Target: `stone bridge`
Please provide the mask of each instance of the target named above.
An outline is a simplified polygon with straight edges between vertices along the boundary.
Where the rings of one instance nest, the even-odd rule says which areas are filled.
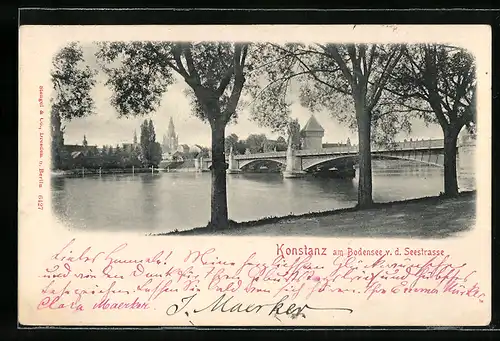
[[[256,167],[273,168],[281,171],[285,177],[299,177],[309,172],[314,172],[331,169],[335,169],[339,171],[350,171],[354,177],[354,166],[358,161],[358,145],[353,145],[311,150],[293,150],[290,146],[287,151],[260,153],[244,155],[235,155],[231,153],[226,157],[228,165],[227,173],[236,173],[250,171]],[[444,159],[444,139],[431,139],[427,140],[398,142],[388,147],[372,145],[372,159],[399,160],[443,167]],[[209,170],[211,165],[211,159],[197,160],[196,166],[200,171]],[[460,155],[460,145],[458,149]]]

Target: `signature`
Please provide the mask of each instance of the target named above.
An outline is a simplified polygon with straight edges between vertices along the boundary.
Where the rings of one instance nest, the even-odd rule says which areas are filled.
[[[285,316],[294,319],[299,317],[306,318],[305,311],[309,310],[324,311],[342,311],[350,314],[353,313],[353,309],[341,307],[313,307],[307,304],[302,305],[293,303],[288,303],[289,295],[286,295],[276,302],[263,304],[261,303],[244,303],[235,301],[233,296],[228,296],[223,294],[209,304],[201,308],[193,308],[192,313],[196,314],[204,312],[240,313],[267,313],[268,316],[272,316],[280,321],[280,316]],[[188,317],[189,315],[187,307],[199,293],[182,298],[180,304],[173,304],[167,308],[166,313],[169,317],[183,311]]]

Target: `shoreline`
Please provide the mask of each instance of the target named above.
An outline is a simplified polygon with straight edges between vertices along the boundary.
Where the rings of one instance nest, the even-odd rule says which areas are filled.
[[[74,176],[79,175],[77,176],[88,175],[101,175],[124,174],[143,174],[147,173],[151,174],[152,171],[151,168],[144,168],[140,168],[128,169],[117,168],[103,169],[100,170],[95,168],[83,168],[67,170],[51,170],[51,176],[55,177]],[[159,173],[161,170],[158,168],[154,168],[153,171],[155,173]]]
[[[457,220],[470,220],[470,209],[473,205],[475,209],[476,190],[459,192],[458,197],[450,198],[438,195],[390,202],[374,203],[372,207],[365,209],[360,209],[356,206],[348,208],[337,209],[282,216],[274,216],[248,221],[238,222],[230,220],[230,228],[223,230],[212,230],[206,227],[197,227],[187,230],[147,234],[151,236],[184,235],[231,235],[248,234],[253,235],[270,234],[275,235],[272,230],[283,230],[286,224],[287,230],[296,230],[299,225],[309,229],[301,232],[314,237],[311,233],[311,225],[318,225],[317,220],[321,219],[333,229],[341,225],[347,229],[347,225],[356,226],[370,223],[362,220],[358,217],[363,214],[368,215],[372,214],[380,219],[385,214],[389,218],[389,213],[400,215],[408,214],[408,221],[416,223],[415,228],[427,222],[431,223],[433,218],[438,221],[435,211],[423,220],[424,210],[428,211],[441,205],[450,205],[455,204],[461,206],[456,212],[454,208],[449,208]],[[336,224],[340,221],[334,221],[333,218],[342,218],[349,221]],[[455,232],[461,231],[459,227]],[[338,231],[331,230],[333,234]],[[353,212],[359,214],[353,216]],[[300,231],[294,231],[301,235]],[[467,217],[460,216],[467,215]]]
[[[103,175],[126,174],[152,174],[151,168],[135,168],[133,172],[132,169],[101,169],[101,173],[98,169],[90,168],[86,168],[82,171],[81,167],[80,169],[64,170],[65,171],[58,170],[54,171],[53,169],[51,172],[51,176],[54,177],[77,176],[87,175],[90,176]],[[154,168],[153,172],[156,174],[161,173],[195,173],[208,172],[195,169],[172,169]]]

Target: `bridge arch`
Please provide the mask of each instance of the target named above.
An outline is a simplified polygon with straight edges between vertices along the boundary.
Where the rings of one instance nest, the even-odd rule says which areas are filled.
[[[286,160],[278,159],[271,159],[273,158],[266,159],[262,158],[264,159],[260,159],[240,160],[238,163],[238,168],[241,170],[245,170],[251,168],[251,166],[264,165],[269,165],[281,167],[286,166]]]
[[[400,160],[412,162],[419,164],[423,164],[431,166],[443,168],[444,166],[443,164],[424,160],[405,156],[390,155],[384,154],[372,154],[372,160]]]
[[[324,166],[330,164],[330,168],[336,167],[346,168],[346,166],[352,166],[358,162],[358,155],[345,155],[347,156],[342,156],[330,157],[318,160],[309,160],[305,159],[302,163],[304,171],[310,171],[319,166]]]
[[[358,155],[347,155],[343,156],[340,156],[322,159],[323,160],[315,160],[310,163],[303,163],[303,171],[310,171],[319,166],[325,166],[330,164],[330,168],[342,168],[351,167],[359,163],[359,159]],[[372,154],[372,160],[399,160],[411,162],[419,164],[423,164],[440,168],[444,167],[442,163],[432,162],[409,157],[393,155],[381,154]]]

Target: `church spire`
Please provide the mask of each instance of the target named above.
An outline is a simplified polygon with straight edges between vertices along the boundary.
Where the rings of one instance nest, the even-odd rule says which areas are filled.
[[[172,117],[170,117],[169,126],[168,125],[167,136],[169,138],[171,138],[176,136],[175,132],[175,128]]]
[[[170,117],[169,123],[167,131],[167,134],[163,136],[163,150],[166,152],[172,153],[176,151],[178,147],[178,136],[175,131],[175,128],[172,117]]]

